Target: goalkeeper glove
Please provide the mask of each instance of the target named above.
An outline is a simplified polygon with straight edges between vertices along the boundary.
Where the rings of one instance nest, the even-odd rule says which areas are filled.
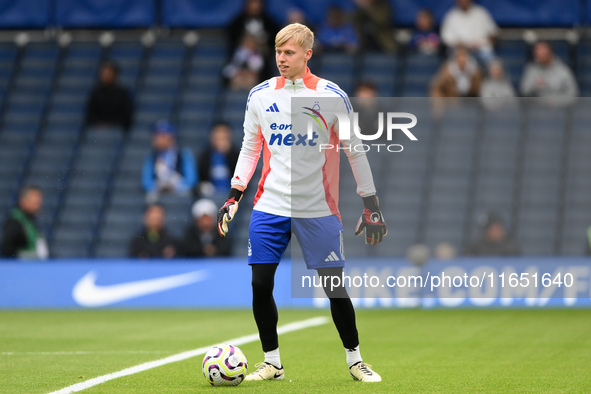
[[[379,204],[378,197],[376,195],[363,198],[364,204],[364,210],[357,224],[355,231],[355,235],[358,236],[365,231],[365,243],[367,244],[376,245],[383,240],[383,238],[387,233],[387,227],[381,211],[379,209]]]
[[[218,212],[217,217],[217,227],[219,235],[223,237],[227,234],[228,230],[228,224],[234,217],[238,209],[238,204],[241,198],[242,198],[243,192],[237,189],[232,188],[229,193],[228,198],[225,203]]]

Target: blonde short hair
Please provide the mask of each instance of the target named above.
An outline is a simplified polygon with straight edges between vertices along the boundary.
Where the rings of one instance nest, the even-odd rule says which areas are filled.
[[[277,33],[275,40],[275,46],[279,47],[285,44],[288,40],[293,39],[297,45],[301,46],[306,50],[312,48],[314,43],[314,35],[312,31],[306,26],[302,24],[298,23],[293,23],[286,26]]]

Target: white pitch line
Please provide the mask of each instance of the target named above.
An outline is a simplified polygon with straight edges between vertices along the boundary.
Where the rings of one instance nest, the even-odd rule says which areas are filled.
[[[179,361],[205,354],[214,344],[212,345],[180,353],[161,359],[145,363],[116,372],[101,376],[78,383],[48,394],[64,394],[77,392],[114,379],[130,375],[171,363]],[[317,317],[309,319],[290,323],[277,328],[278,334],[283,334],[325,324],[330,320],[326,317]],[[224,341],[223,343],[229,343],[237,346],[253,342],[259,339],[258,334],[253,334]]]

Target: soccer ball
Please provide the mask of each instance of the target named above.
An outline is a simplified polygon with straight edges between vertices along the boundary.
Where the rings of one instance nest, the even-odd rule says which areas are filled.
[[[232,345],[223,344],[212,347],[205,355],[202,365],[202,371],[207,381],[214,386],[235,386],[241,383],[245,378],[248,369],[247,360],[244,354],[238,347]]]

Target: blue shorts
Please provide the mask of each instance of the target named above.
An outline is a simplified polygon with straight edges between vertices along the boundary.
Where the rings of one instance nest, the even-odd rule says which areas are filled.
[[[345,258],[343,248],[343,227],[338,217],[334,215],[316,218],[293,218],[275,215],[255,210],[252,214],[249,229],[248,264],[279,263],[289,243],[293,231],[302,249],[303,255],[308,269],[313,269],[335,267],[344,267]]]

